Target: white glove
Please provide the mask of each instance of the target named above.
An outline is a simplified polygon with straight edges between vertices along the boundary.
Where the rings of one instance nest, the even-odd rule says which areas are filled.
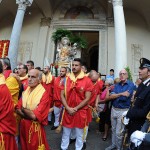
[[[126,112],[123,112],[122,117],[125,117],[126,116],[128,111],[124,111]]]
[[[139,139],[139,140],[143,141],[143,140],[145,137],[146,133],[145,133],[141,131],[136,130],[138,131],[133,132],[130,138],[131,140],[131,141],[135,139]]]
[[[137,147],[143,142],[141,140],[137,139],[133,139],[132,141],[135,145],[135,147]]]
[[[140,131],[136,130],[138,131],[133,132],[130,138],[131,142],[133,142],[135,145],[135,147],[138,147],[142,142],[145,137],[146,133],[144,133]]]
[[[124,125],[128,125],[129,121],[129,118],[125,117],[123,117],[123,123]]]

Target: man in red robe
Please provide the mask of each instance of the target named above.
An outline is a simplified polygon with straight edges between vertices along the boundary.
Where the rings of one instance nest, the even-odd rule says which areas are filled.
[[[10,93],[5,83],[5,78],[3,74],[3,68],[1,60],[0,63],[0,149],[3,150],[10,150],[10,148],[14,150],[18,150],[15,139],[16,129],[16,122],[14,114],[14,108],[12,98]]]
[[[28,76],[27,72],[28,74],[28,69],[26,65],[22,64],[23,65],[19,65],[18,70],[18,74],[20,78],[21,82],[23,86],[23,90],[26,90],[28,86]]]
[[[47,125],[47,118],[49,110],[50,103],[49,98],[49,96],[47,92],[44,88],[40,83],[42,78],[42,73],[36,69],[33,69],[29,71],[28,76],[28,83],[29,87],[24,92],[22,96],[22,101],[21,99],[16,107],[16,111],[19,115],[23,117],[23,118],[20,123],[20,136],[21,150],[49,150],[49,147],[46,138],[45,129],[44,131],[44,126]]]
[[[32,60],[28,60],[26,63],[26,65],[28,69],[29,72],[31,69],[34,69],[34,62]]]
[[[98,81],[100,89],[100,95],[102,93],[102,89],[103,89],[104,82],[101,78],[101,73],[98,73],[99,77]]]
[[[99,101],[100,88],[98,80],[99,77],[97,72],[94,70],[92,70],[89,74],[89,78],[91,79],[93,88],[91,93],[91,97],[89,102],[89,106],[90,114],[89,113],[88,118],[89,124],[92,120],[92,112],[91,114],[92,110],[96,110],[97,109],[98,99]]]
[[[12,72],[11,69],[10,61],[9,58],[3,58],[1,59],[3,66],[3,73],[6,80]]]
[[[45,66],[43,70],[42,80],[42,84],[46,91],[48,92],[49,96],[50,103],[51,105],[49,107],[49,111],[50,111],[48,115],[48,120],[49,124],[51,121],[51,115],[52,117],[51,109],[53,106],[53,102],[52,104],[53,98],[53,94],[54,82],[54,78],[55,80],[54,75],[53,77],[50,71],[50,67],[49,66]]]
[[[62,136],[61,148],[62,150],[66,150],[68,148],[71,129],[73,129],[75,130],[76,138],[75,149],[81,150],[83,146],[83,141],[82,136],[83,138],[84,128],[86,127],[87,121],[87,117],[88,103],[90,99],[92,88],[92,83],[90,79],[84,75],[84,73],[81,69],[82,64],[81,59],[77,58],[75,58],[72,64],[72,72],[69,77],[66,78],[66,82],[65,85],[64,90],[61,91],[61,96],[62,102],[65,108],[65,110],[62,117],[63,135]]]
[[[91,96],[90,100],[88,104],[88,109],[87,120],[88,120],[87,122],[86,133],[84,137],[84,141],[82,150],[85,150],[86,148],[86,139],[87,137],[89,124],[92,120],[92,113],[93,111],[96,112],[96,108],[98,103],[97,103],[99,99],[100,87],[98,81],[99,76],[97,72],[95,70],[91,70],[89,74],[89,78],[91,79],[92,83],[92,87]]]
[[[64,85],[66,78],[67,69],[65,67],[61,67],[60,70],[60,76],[55,79],[54,84],[54,93],[53,97],[54,97],[53,103],[54,101],[54,110],[55,120],[54,125],[51,129],[51,130],[55,130],[59,125],[60,115],[62,108],[62,104],[60,94],[61,96],[61,90],[65,89],[64,88]]]

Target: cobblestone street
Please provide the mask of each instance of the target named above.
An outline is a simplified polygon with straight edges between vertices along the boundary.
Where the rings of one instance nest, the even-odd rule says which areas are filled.
[[[86,150],[103,150],[108,146],[109,146],[111,142],[110,141],[110,134],[107,140],[105,141],[101,140],[102,136],[100,132],[98,132],[98,124],[93,121],[90,125],[90,129],[88,135],[86,144],[87,146]],[[61,134],[54,133],[56,132],[53,130],[51,130],[52,125],[49,125],[45,127],[47,136],[47,139],[49,143],[51,150],[60,150],[61,136],[63,134],[59,133]],[[74,144],[73,142],[71,145],[70,143],[68,150],[73,150],[75,149]]]

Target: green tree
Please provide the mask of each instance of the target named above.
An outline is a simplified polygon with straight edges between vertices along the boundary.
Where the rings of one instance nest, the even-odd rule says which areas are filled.
[[[131,71],[128,65],[125,69],[128,73],[128,78],[131,82],[132,80],[133,82],[132,75]]]

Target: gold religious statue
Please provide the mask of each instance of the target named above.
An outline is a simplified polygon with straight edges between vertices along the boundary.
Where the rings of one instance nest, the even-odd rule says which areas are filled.
[[[71,48],[71,45],[69,40],[68,37],[64,37],[60,40],[62,41],[60,42],[57,49],[56,60],[58,64],[68,64],[69,62],[69,56]]]

